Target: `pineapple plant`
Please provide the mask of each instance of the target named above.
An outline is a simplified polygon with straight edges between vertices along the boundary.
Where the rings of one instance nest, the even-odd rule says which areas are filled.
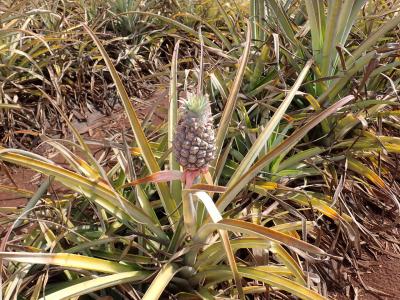
[[[181,117],[178,122],[173,142],[173,151],[177,160],[184,170],[193,172],[198,171],[205,172],[208,168],[208,164],[215,158],[215,139],[213,121],[208,96],[202,95],[189,94],[187,100],[183,101]]]

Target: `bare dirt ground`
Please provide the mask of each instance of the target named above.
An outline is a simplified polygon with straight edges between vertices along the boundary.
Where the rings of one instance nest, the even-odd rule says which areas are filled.
[[[373,289],[389,294],[388,296],[384,296],[379,293],[368,293],[365,289],[360,292],[360,299],[366,300],[379,299],[389,300],[392,299],[400,299],[400,257],[395,257],[384,255],[379,255],[377,260],[364,261],[366,262],[365,270],[361,276],[362,279],[367,286]]]
[[[345,291],[341,292],[335,292],[331,293],[331,298],[338,300],[348,300],[352,299],[365,300],[392,300],[400,299],[400,257],[393,254],[389,255],[383,254],[369,255],[363,250],[363,254],[357,259],[358,270],[348,270],[349,278]]]
[[[381,254],[372,254],[364,250],[362,254],[358,259],[358,270],[350,269],[345,272],[349,274],[348,281],[348,285],[345,291],[331,293],[329,298],[340,300],[350,299],[367,300],[371,300],[375,299],[382,300],[400,299],[400,255],[393,254],[389,255]],[[130,126],[122,108],[120,108],[110,116],[105,116],[96,112],[87,116],[86,122],[74,122],[74,125],[83,136],[89,141],[103,141],[108,137],[126,131]],[[7,165],[7,168],[2,167],[0,170],[0,185],[4,185],[21,188],[33,192],[37,189],[44,177],[41,176],[32,171],[23,168]],[[134,105],[141,120],[149,119],[153,125],[159,124],[165,119],[168,103],[168,94],[165,90],[157,93],[149,99],[143,101],[135,102]],[[28,198],[19,196],[9,192],[5,192],[0,189],[0,207],[11,207],[22,206],[27,202]],[[51,157],[56,163],[67,166],[62,157],[50,151],[48,147],[41,146],[34,151],[47,157]],[[64,188],[61,185],[53,184],[50,193],[56,193]],[[92,144],[90,146],[94,154],[104,148],[100,145]]]

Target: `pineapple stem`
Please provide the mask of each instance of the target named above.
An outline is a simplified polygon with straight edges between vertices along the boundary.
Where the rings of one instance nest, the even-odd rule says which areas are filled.
[[[205,167],[205,168],[194,170],[187,170],[189,169],[184,170],[182,180],[183,181],[185,185],[185,189],[189,189],[195,184],[200,183],[201,175],[207,173],[208,171],[208,167]]]

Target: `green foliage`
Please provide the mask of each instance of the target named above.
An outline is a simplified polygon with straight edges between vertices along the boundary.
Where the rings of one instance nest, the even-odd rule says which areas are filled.
[[[204,114],[205,111],[209,104],[208,105],[208,100],[206,96],[200,95],[189,95],[185,102],[184,103],[185,108],[191,112],[192,112],[198,115]]]
[[[49,177],[35,193],[0,184],[0,189],[31,199],[25,208],[0,208],[0,226],[7,229],[1,233],[0,258],[4,261],[0,298],[42,299],[68,299],[82,295],[95,299],[99,296],[110,295],[117,299],[153,299],[171,297],[185,299],[246,298],[268,290],[272,295],[278,291],[304,299],[326,299],[324,284],[330,260],[352,257],[347,251],[360,247],[360,238],[369,238],[362,217],[367,215],[350,195],[389,213],[397,208],[399,187],[394,154],[400,153],[398,88],[400,83],[397,36],[395,32],[400,20],[393,7],[380,1],[239,1],[172,1],[170,6],[153,1],[46,1],[42,0],[0,4],[0,75],[2,82],[0,93],[0,121],[6,124],[0,131],[4,136],[0,150],[0,161],[31,169]],[[210,97],[217,130],[217,157],[199,183],[182,189],[180,168],[170,151],[177,120],[178,100],[181,91],[193,92],[195,83],[202,78],[201,86]],[[119,96],[133,133],[107,145],[114,152],[107,165],[92,154],[87,139],[72,126],[69,113],[81,104],[105,106],[105,93]],[[13,135],[18,130],[32,135],[43,123],[62,119],[74,136],[74,140],[39,137],[62,156],[69,165],[63,167],[43,156],[24,150]],[[145,86],[163,85],[169,75],[169,111],[166,123],[155,127],[139,118],[131,96],[143,96]],[[46,193],[53,180],[68,189],[55,195]],[[199,50],[204,40],[204,75],[199,75]],[[38,104],[27,116],[20,114],[32,103]]]

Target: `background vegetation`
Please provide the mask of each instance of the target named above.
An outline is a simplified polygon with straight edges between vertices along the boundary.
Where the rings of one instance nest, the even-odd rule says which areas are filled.
[[[380,246],[377,236],[382,230],[379,214],[396,222],[400,195],[397,156],[400,152],[399,123],[399,43],[400,1],[363,0],[349,1],[334,0],[170,1],[98,0],[44,1],[5,1],[0,3],[0,136],[1,140],[0,159],[4,164],[22,166],[48,176],[34,193],[3,184],[0,189],[28,197],[28,205],[22,208],[0,208],[2,298],[10,299],[73,299],[82,295],[88,300],[111,294],[115,299],[200,299],[260,297],[268,295],[273,299],[323,299],[328,296],[328,288],[342,288],[339,282],[341,265],[351,266],[366,240],[372,248]],[[210,96],[217,129],[217,157],[200,184],[184,190],[179,180],[181,175],[170,149],[173,130],[177,120],[178,95],[195,89],[200,83]],[[111,153],[111,160],[106,166],[94,158],[86,141],[70,123],[96,109],[111,115],[115,105],[122,103],[133,131],[112,137],[113,143],[104,143],[105,153]],[[136,110],[138,100],[163,87],[169,90],[169,111],[165,123],[157,125],[139,119]],[[69,163],[69,167],[63,167],[36,153],[34,148],[42,142],[54,147]],[[64,193],[50,194],[47,190],[54,180],[68,188]],[[390,225],[385,234],[393,234]]]

